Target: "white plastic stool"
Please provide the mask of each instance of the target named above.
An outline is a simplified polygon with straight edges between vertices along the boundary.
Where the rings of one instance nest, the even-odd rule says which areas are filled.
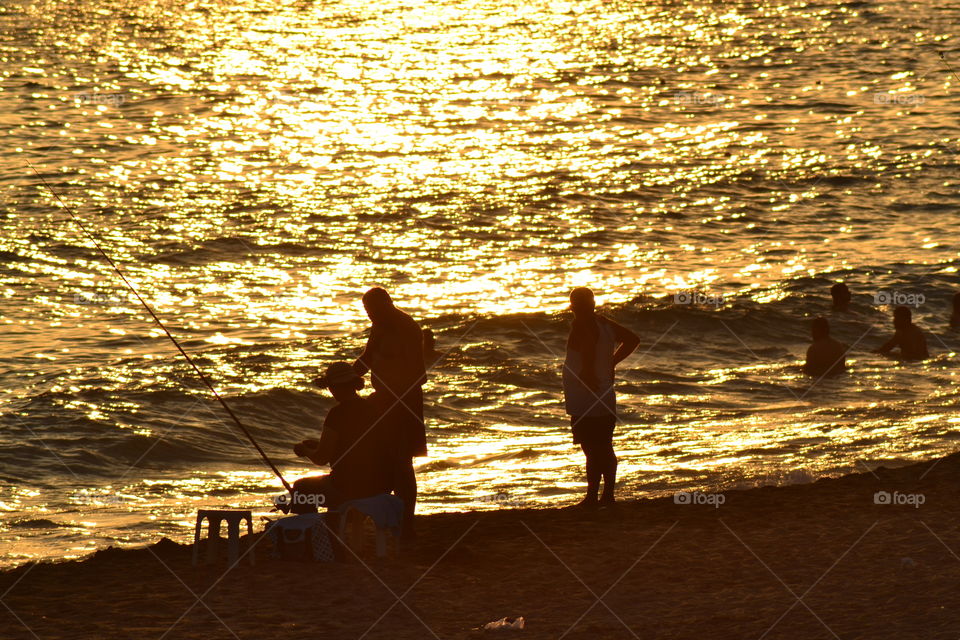
[[[199,558],[199,546],[202,523],[205,518],[208,522],[207,551],[206,563],[211,565],[217,558],[217,547],[216,542],[220,537],[221,522],[226,520],[228,535],[228,561],[231,567],[239,561],[240,523],[246,519],[248,536],[253,533],[252,513],[248,510],[199,510],[196,521],[192,565],[197,566]],[[255,554],[250,550],[250,564],[255,566]]]
[[[363,523],[368,516],[376,528],[376,555],[381,558],[387,556],[387,533],[391,530],[399,530],[403,515],[403,502],[394,495],[383,493],[367,498],[352,500],[340,505],[338,510],[341,515],[339,530],[339,537],[346,542],[355,553],[359,553],[363,545]],[[348,533],[348,522],[351,528]]]
[[[363,546],[363,522],[370,517],[358,508],[351,506],[341,510],[341,515],[339,531],[339,536],[355,553],[359,554]],[[387,529],[376,526],[375,522],[370,518],[374,525],[376,532],[376,557],[382,558],[387,556]]]

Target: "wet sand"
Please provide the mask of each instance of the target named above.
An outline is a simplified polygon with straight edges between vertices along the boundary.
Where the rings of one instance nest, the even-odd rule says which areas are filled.
[[[102,551],[84,561],[27,565],[0,575],[2,638],[391,638],[395,639],[497,637],[550,638],[871,638],[960,638],[957,586],[960,582],[960,509],[956,489],[960,480],[960,455],[942,460],[824,480],[805,485],[726,492],[723,505],[677,504],[670,498],[622,503],[615,512],[582,513],[575,510],[511,510],[437,515],[421,518],[419,547],[409,555],[377,561],[368,547],[363,563],[311,565],[268,560],[266,542],[257,545],[258,567],[244,565],[224,574],[224,566],[191,567],[189,547],[163,540],[149,549]],[[524,631],[484,632],[478,627],[505,616],[526,618]],[[923,504],[876,504],[878,490],[904,501]]]

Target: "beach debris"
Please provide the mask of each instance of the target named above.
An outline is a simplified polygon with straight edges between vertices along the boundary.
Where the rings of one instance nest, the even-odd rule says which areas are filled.
[[[503,631],[508,630],[521,630],[525,628],[525,622],[522,616],[511,621],[509,618],[505,617],[488,623],[483,626],[483,630]]]

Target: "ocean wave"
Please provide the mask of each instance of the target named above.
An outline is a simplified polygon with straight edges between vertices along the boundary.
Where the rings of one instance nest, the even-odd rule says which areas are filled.
[[[802,378],[799,363],[809,339],[809,320],[820,314],[830,316],[835,335],[860,350],[855,368],[870,376],[884,361],[867,352],[892,330],[889,307],[874,304],[864,284],[880,267],[868,266],[788,280],[774,289],[707,292],[727,296],[720,304],[678,304],[674,295],[637,295],[625,302],[605,306],[601,311],[641,336],[640,355],[622,368],[619,392],[625,397],[701,397],[698,410],[720,410],[734,419],[738,402],[783,401],[805,396],[814,385]],[[228,461],[234,464],[257,464],[257,455],[231,419],[177,358],[146,361],[138,357],[115,359],[110,366],[133,377],[124,385],[92,368],[71,373],[76,390],[42,390],[20,399],[13,413],[0,418],[6,433],[0,441],[0,453],[6,459],[28,461],[48,473],[103,474],[135,463],[145,469]],[[558,407],[561,394],[559,370],[570,318],[564,313],[542,312],[483,316],[448,314],[422,322],[435,330],[442,357],[431,371],[429,391],[438,403],[427,407],[433,437],[475,433],[496,420],[549,424],[550,420],[531,408],[532,403]],[[291,386],[228,394],[225,400],[267,449],[286,452],[294,440],[317,433],[332,400],[319,390],[308,388],[309,372],[298,365],[286,375],[296,380]],[[946,264],[943,273],[922,274],[920,266],[905,264],[899,279],[927,294],[936,309],[919,311],[918,318],[942,323],[927,328],[933,356],[919,373],[936,385],[940,371],[952,366],[951,350],[960,347],[960,333],[945,328],[945,314],[952,292],[953,276]],[[227,365],[235,382],[283,372],[283,349],[302,349],[310,343],[271,342],[219,346],[196,360],[207,372]],[[829,307],[829,286],[839,277],[851,283],[857,296],[850,314],[833,314]],[[847,385],[841,387],[866,399],[882,392]],[[506,402],[503,393],[524,392],[526,403]],[[202,340],[186,341],[189,349],[210,348]],[[942,403],[955,402],[956,394],[940,393]],[[133,345],[134,341],[113,341],[112,349]],[[879,281],[887,284],[893,280],[886,274]],[[14,468],[5,475],[20,477]],[[833,382],[817,382],[821,389]]]

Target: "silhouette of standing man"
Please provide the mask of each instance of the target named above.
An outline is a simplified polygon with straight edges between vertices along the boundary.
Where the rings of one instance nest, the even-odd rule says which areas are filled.
[[[574,317],[567,343],[565,361],[563,367],[563,384],[566,412],[570,415],[574,444],[580,444],[586,458],[587,495],[578,506],[589,508],[614,504],[617,459],[613,447],[613,436],[616,420],[616,405],[614,389],[614,370],[616,365],[630,355],[639,346],[639,338],[630,330],[595,312],[595,297],[590,289],[580,287],[570,293],[570,306]],[[603,482],[603,493],[598,502],[598,495],[601,478]]]
[[[395,491],[404,504],[403,538],[410,540],[414,537],[414,517],[417,494],[417,486],[413,458],[427,453],[422,386],[426,380],[421,328],[409,315],[396,308],[386,289],[377,287],[369,290],[363,295],[362,301],[371,323],[370,335],[363,352],[353,365],[355,371],[361,376],[370,370],[372,386],[382,402],[383,418],[394,432],[396,444]]]

